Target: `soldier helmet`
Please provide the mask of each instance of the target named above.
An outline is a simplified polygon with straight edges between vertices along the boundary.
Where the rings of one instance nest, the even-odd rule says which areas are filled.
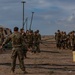
[[[60,32],[60,30],[56,30],[59,32]]]
[[[18,31],[19,28],[18,27],[14,27],[14,31]]]
[[[39,33],[39,30],[37,30],[37,33]]]
[[[75,33],[75,31],[71,31],[74,33]]]

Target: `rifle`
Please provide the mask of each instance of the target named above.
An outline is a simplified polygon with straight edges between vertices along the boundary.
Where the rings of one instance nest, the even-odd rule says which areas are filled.
[[[42,42],[40,43],[47,47],[49,47],[49,46]]]

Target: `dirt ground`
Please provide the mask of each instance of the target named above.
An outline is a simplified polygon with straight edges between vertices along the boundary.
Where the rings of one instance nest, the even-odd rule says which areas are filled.
[[[60,50],[55,47],[55,44],[53,39],[49,40],[50,38],[48,37],[49,39],[48,39],[45,37],[43,37],[43,40],[47,39],[45,40],[48,40],[49,42],[46,41],[46,44],[45,41],[43,43],[43,45],[42,43],[40,47],[41,49],[41,53],[36,53],[36,54],[29,52],[27,52],[27,57],[29,58],[25,59],[24,60],[24,64],[25,62],[26,71],[29,73],[25,74],[22,74],[22,71],[20,69],[19,64],[17,59],[16,71],[15,69],[15,75],[75,75],[75,64],[72,60],[72,50]],[[11,75],[11,70],[10,72],[11,64],[11,50],[7,50],[1,53],[0,51],[0,75]]]

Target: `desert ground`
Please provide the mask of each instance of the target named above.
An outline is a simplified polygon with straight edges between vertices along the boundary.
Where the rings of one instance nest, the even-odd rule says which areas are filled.
[[[26,68],[27,74],[22,74],[22,73],[19,66],[18,59],[16,63],[17,65],[16,64],[15,74],[13,75],[75,75],[75,62],[73,62],[72,58],[73,60],[72,54],[72,50],[66,50],[60,49],[62,50],[57,49],[56,46],[54,38],[54,36],[43,36],[42,39],[43,40],[42,44],[40,44],[41,53],[37,53],[35,54],[28,51],[27,53],[27,57],[29,58],[24,59],[24,63]],[[11,75],[11,70],[10,72],[11,64],[11,50],[8,49],[8,50],[1,52],[0,53],[0,75]]]

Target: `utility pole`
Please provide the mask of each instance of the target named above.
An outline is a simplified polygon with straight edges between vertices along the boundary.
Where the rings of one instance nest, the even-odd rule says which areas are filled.
[[[31,30],[32,23],[33,17],[34,12],[32,12],[31,23],[30,21],[30,26],[29,30]]]
[[[23,3],[23,27],[22,27],[24,30],[24,18],[25,20],[24,13],[24,4],[27,2],[23,1],[20,3]]]
[[[26,19],[26,29],[27,31],[28,20],[28,16]]]

